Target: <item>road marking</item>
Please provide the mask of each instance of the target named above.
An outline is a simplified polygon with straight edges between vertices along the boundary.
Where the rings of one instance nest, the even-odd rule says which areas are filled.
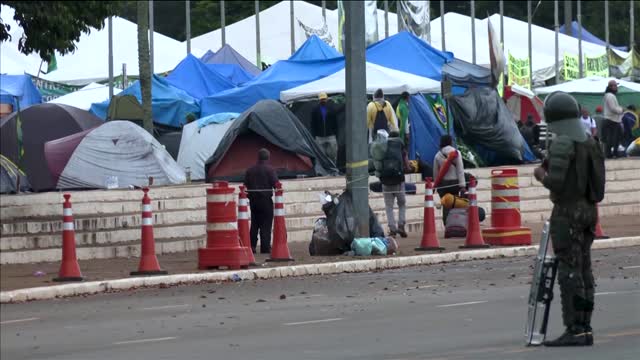
[[[640,268],[640,265],[635,265],[637,266],[631,266],[623,267],[622,269],[626,270],[631,269],[633,269]]]
[[[304,298],[322,297],[324,297],[327,295],[321,294],[313,294],[309,295],[298,295],[286,297],[289,299]]]
[[[164,341],[177,339],[177,337],[165,337],[161,338],[143,339],[138,340],[124,341],[112,343],[115,345],[120,345],[133,344],[144,343],[159,342]]]
[[[188,307],[191,305],[187,304],[182,304],[184,305],[173,305],[161,306],[153,307],[141,308],[141,310],[159,310],[168,309],[179,308]]]
[[[338,321],[343,320],[343,318],[329,318],[331,319],[314,320],[310,321],[298,322],[285,323],[282,325],[286,326],[301,325],[309,324],[322,323]]]
[[[435,306],[438,308],[442,308],[453,307],[469,305],[485,303],[489,302],[487,301],[476,301],[472,302],[468,302],[451,304],[450,304]]]
[[[39,320],[39,318],[35,317],[31,318],[19,319],[12,320],[0,321],[0,325],[10,324],[17,323],[27,322],[32,321]]]
[[[603,292],[595,293],[595,296],[607,295],[622,294],[631,294],[640,293],[640,290],[630,290],[628,291],[619,291],[607,292]]]
[[[632,336],[636,336],[640,335],[640,330],[631,330],[631,331],[615,333],[611,334],[607,334],[603,335],[606,337],[617,337]]]

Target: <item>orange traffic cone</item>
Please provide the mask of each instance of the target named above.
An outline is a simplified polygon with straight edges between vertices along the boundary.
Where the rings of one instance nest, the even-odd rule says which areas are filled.
[[[144,195],[142,201],[142,219],[141,242],[141,257],[138,270],[130,273],[131,276],[146,275],[164,275],[168,273],[167,271],[161,270],[158,260],[155,253],[155,243],[153,231],[153,222],[151,200],[148,195],[149,187],[143,188]]]
[[[250,261],[250,265],[255,266],[256,262],[252,250],[250,238],[249,211],[249,201],[247,197],[246,189],[244,185],[242,185],[238,188],[240,189],[238,207],[238,220],[237,220],[240,243],[241,246],[246,249],[247,255]]]
[[[74,222],[71,203],[70,200],[71,194],[64,194],[63,196],[65,200],[63,204],[63,230],[62,259],[58,277],[52,280],[57,282],[74,281],[82,281],[83,279],[77,259],[76,254],[76,246],[75,239]]]
[[[465,244],[459,248],[487,248],[491,245],[485,244],[480,229],[479,218],[477,204],[477,198],[476,189],[477,181],[473,176],[470,181],[468,195],[469,193],[469,204],[467,216],[467,234]]]
[[[597,217],[597,221],[595,231],[595,239],[606,239],[610,238],[609,236],[605,235],[601,226],[599,219],[599,212],[597,204],[596,203]]]
[[[444,250],[444,248],[440,246],[436,231],[434,203],[433,196],[433,188],[434,186],[431,178],[427,178],[425,185],[424,221],[423,226],[423,235],[420,247],[414,249],[417,251],[435,251]]]
[[[271,251],[271,257],[265,261],[283,262],[295,260],[291,256],[288,248],[287,239],[287,232],[285,220],[285,214],[283,192],[281,183],[279,181],[276,186],[274,210],[273,243]]]

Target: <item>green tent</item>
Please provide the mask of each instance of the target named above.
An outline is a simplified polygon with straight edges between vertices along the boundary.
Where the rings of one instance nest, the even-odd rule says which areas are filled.
[[[143,125],[143,117],[144,119],[143,108],[134,95],[123,95],[121,96],[114,96],[109,105],[107,113],[107,121],[114,120],[129,120],[141,126]]]

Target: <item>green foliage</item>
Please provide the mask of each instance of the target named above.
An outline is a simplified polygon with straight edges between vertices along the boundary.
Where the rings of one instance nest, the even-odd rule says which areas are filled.
[[[75,51],[76,47],[75,43],[79,40],[82,33],[89,33],[92,28],[100,29],[104,27],[104,20],[109,16],[115,14],[115,7],[113,2],[107,1],[1,1],[1,5],[7,5],[16,10],[14,18],[24,31],[24,36],[18,41],[20,51],[25,54],[36,52],[44,61],[49,61],[56,51],[63,55]],[[10,40],[10,26],[0,19],[0,41]]]

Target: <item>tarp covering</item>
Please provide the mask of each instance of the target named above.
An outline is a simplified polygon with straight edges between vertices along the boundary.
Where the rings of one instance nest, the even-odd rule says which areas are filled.
[[[194,97],[168,83],[164,78],[154,75],[152,78],[152,117],[154,121],[159,124],[178,128],[186,122],[186,118],[188,114],[192,113],[197,116],[200,112],[197,101]],[[109,101],[93,104],[90,111],[102,119],[106,119]],[[140,103],[142,99],[139,81],[137,81],[128,88],[122,91],[121,95],[134,95]]]
[[[18,127],[18,113],[15,112],[3,118],[0,122],[0,153],[18,165],[24,170],[28,177],[32,188],[36,191],[50,190],[56,188],[48,169],[45,158],[44,149],[45,142],[60,138],[98,126],[102,124],[101,120],[89,112],[66,105],[45,103],[31,106],[20,112],[21,130],[22,137],[21,142]],[[25,151],[20,161],[20,154],[21,150]]]
[[[179,153],[181,139],[182,135],[182,131],[170,131],[155,137],[158,141],[163,147],[171,156],[176,161]]]
[[[199,122],[195,122],[185,125],[183,129],[177,161],[180,166],[184,169],[189,168],[191,172],[191,176],[192,180],[205,180],[205,163],[215,152],[230,126],[233,124],[233,121],[228,121],[219,123],[213,122],[200,126]]]
[[[128,121],[110,121],[87,133],[75,148],[67,143],[77,144],[77,137],[63,138],[47,143],[45,147],[47,153],[63,153],[68,150],[72,150],[62,172],[53,176],[58,178],[56,189],[105,188],[111,177],[117,178],[117,188],[125,188],[131,186],[148,186],[148,178],[153,177],[153,185],[161,185],[180,184],[186,181],[184,172],[155,139],[142,128]],[[47,158],[48,166],[53,170],[58,169],[53,158]]]
[[[166,78],[167,83],[172,85],[179,89],[183,90],[198,100],[225,90],[235,87],[235,85],[226,77],[206,65],[194,56],[189,53]]]
[[[312,35],[297,51],[288,59],[297,61],[308,60],[317,60],[328,59],[343,56],[334,48],[329,46],[316,35]]]
[[[433,47],[414,35],[406,31],[402,31],[397,34],[371,45],[366,51],[366,55],[367,61],[376,64],[389,68],[398,70],[440,81],[443,65],[453,60],[453,53],[440,51]]]
[[[0,194],[17,193],[18,179],[19,177],[19,183],[20,191],[30,191],[30,185],[26,176],[14,163],[4,156],[0,154]]]
[[[489,158],[480,154],[488,165],[518,164],[534,159],[519,131],[511,113],[495,90],[486,88],[476,88],[467,90],[463,96],[452,96],[449,105],[453,115],[456,134],[462,138],[467,145],[484,148],[497,154]]]
[[[38,104],[42,102],[42,96],[32,81],[30,75],[0,75],[0,103],[12,105],[14,110],[17,110],[16,98],[22,110],[29,106],[34,104]],[[3,55],[2,61],[5,60]]]
[[[92,83],[76,91],[49,101],[51,103],[63,104],[73,106],[85,110],[90,110],[92,104],[109,100],[109,86],[96,83]],[[114,87],[113,94],[116,95],[123,91],[122,90]]]
[[[228,90],[201,100],[201,110],[203,116],[224,112],[237,112],[241,113],[248,109],[261,100],[271,99],[275,100],[280,98],[280,92],[330,75],[338,71],[344,67],[343,57],[326,60],[304,61],[279,61],[253,80],[240,87]]]
[[[366,78],[367,94],[373,94],[379,87],[387,95],[398,95],[405,91],[414,94],[419,92],[426,93],[440,93],[440,82],[424,77],[366,62]],[[306,98],[315,97],[321,92],[325,92],[329,94],[342,94],[346,92],[345,85],[345,68],[333,74],[318,80],[281,92],[280,99],[284,102],[288,102]]]
[[[442,68],[442,74],[450,80],[454,86],[470,87],[473,86],[489,86],[491,83],[491,72],[489,69],[469,63],[463,60],[458,59],[454,59],[450,62],[445,64]]]
[[[210,50],[200,59],[206,64],[234,64],[240,66],[244,70],[250,74],[256,76],[260,74],[261,70],[248,60],[241,55],[234,49],[229,44],[225,44],[215,53]]]
[[[242,67],[236,64],[205,64],[208,68],[215,71],[223,76],[232,83],[236,86],[243,84],[255,78],[255,75],[252,74],[243,69]]]
[[[303,172],[311,176],[319,176],[334,175],[338,173],[333,163],[318,146],[309,132],[293,113],[280,103],[272,100],[267,100],[259,102],[248,110],[235,120],[212,156],[207,160],[205,168],[207,182],[211,181],[215,176],[217,168],[227,159],[234,161],[235,169],[230,170],[231,176],[242,179],[247,168],[254,164],[257,158],[257,152],[250,148],[234,147],[236,140],[248,136],[253,144],[257,143],[261,146],[271,144],[270,148],[279,150],[278,154],[284,157],[285,164],[280,164],[272,158],[272,162],[281,177],[295,175],[301,173],[288,167],[288,162],[294,163],[297,157],[301,157],[302,162],[306,158],[311,160],[313,164],[309,172]]]
[[[591,43],[603,46],[606,46],[606,42],[600,39],[596,36],[591,33],[586,29],[582,26],[582,35],[581,33],[582,40]],[[573,34],[570,34],[564,23],[559,29],[559,32],[563,34],[571,36],[577,39],[581,36],[579,34],[580,26],[577,21],[572,21],[570,28]],[[628,51],[628,47],[624,46],[614,46],[609,44],[610,47],[621,51]]]

